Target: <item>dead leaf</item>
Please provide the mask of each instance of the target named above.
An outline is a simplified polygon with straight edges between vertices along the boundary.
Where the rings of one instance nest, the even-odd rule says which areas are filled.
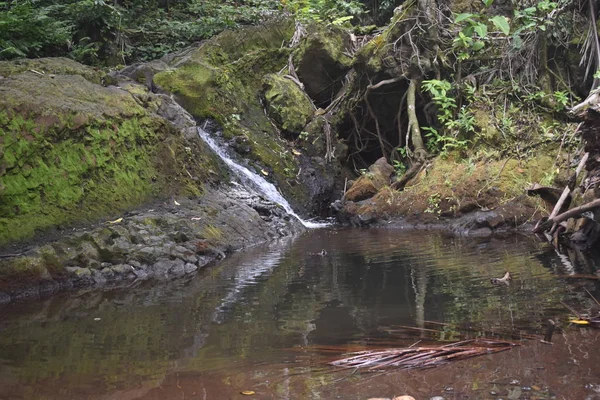
[[[302,153],[297,150],[293,149],[292,152],[295,156],[296,154],[296,156],[301,155],[301,154]]]
[[[253,395],[256,393],[253,391],[249,390],[248,390],[241,391],[241,394],[244,395]]]
[[[260,170],[260,171],[263,175],[268,176],[269,174],[268,172],[263,169]]]
[[[192,217],[191,220],[193,221],[197,221],[203,219],[200,217]]]
[[[113,221],[108,221],[109,224],[115,224],[119,223],[123,221],[123,218],[121,218],[123,217],[119,218]]]
[[[174,199],[174,204],[178,206],[181,204],[175,200]]]

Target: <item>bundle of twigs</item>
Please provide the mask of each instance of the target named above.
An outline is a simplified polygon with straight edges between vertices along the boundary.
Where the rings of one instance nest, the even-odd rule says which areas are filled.
[[[440,366],[452,361],[462,360],[482,355],[500,352],[510,349],[517,344],[512,342],[492,339],[472,339],[441,346],[426,346],[395,349],[376,350],[355,352],[349,357],[331,362],[331,365],[347,368],[366,368],[370,370],[377,370],[394,368],[399,369],[430,368]]]

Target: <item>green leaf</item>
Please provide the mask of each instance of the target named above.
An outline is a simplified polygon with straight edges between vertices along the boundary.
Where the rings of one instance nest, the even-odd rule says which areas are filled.
[[[495,16],[489,20],[507,36],[510,32],[510,27],[508,19],[504,16]]]
[[[486,25],[481,23],[479,24],[478,24],[474,27],[475,33],[476,31],[480,38],[485,39],[487,36],[487,32],[488,30]]]
[[[483,3],[486,8],[490,7],[492,5],[493,1],[494,0],[482,0]]]
[[[472,46],[472,49],[475,51],[481,50],[485,45],[486,44],[482,41],[475,41]]]
[[[523,12],[527,14],[532,14],[536,12],[537,10],[537,8],[535,7],[530,7],[523,10]]]
[[[515,35],[514,37],[513,35],[513,47],[515,50],[519,50],[521,49],[523,45],[523,41],[522,40],[519,36]]]
[[[461,35],[464,37],[472,38],[474,31],[474,27],[471,25],[469,25],[462,30],[462,32],[459,32],[459,36]]]
[[[455,23],[458,23],[469,19],[474,16],[474,14],[468,13],[460,13],[462,14],[458,14],[455,19]]]

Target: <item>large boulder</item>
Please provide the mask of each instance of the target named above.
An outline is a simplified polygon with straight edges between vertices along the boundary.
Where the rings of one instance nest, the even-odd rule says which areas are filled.
[[[191,140],[158,114],[169,101],[147,91],[142,85],[132,85],[129,91],[116,87],[104,87],[96,83],[98,76],[89,68],[67,60],[40,60],[27,62],[1,63],[0,69],[13,72],[0,80],[0,245],[29,237],[41,229],[83,222],[92,222],[138,206],[151,200],[176,194],[200,194],[203,183],[211,179],[210,170],[219,171],[217,161],[198,138]],[[67,66],[61,69],[57,66],[59,62]]]
[[[294,60],[299,78],[304,85],[307,93],[314,101],[317,106],[325,108],[334,98],[343,85],[343,78],[350,69],[352,64],[352,59],[347,51],[350,47],[350,35],[339,27],[313,25],[308,29],[310,33],[303,41],[294,56]]]
[[[290,79],[274,74],[267,74],[264,79],[264,97],[269,115],[277,124],[280,129],[293,138],[297,138],[313,115],[313,106],[310,100],[298,85],[297,83]]]
[[[0,76],[7,77],[25,72],[31,72],[40,75],[78,75],[83,77],[90,82],[100,84],[105,77],[104,73],[99,70],[79,63],[71,59],[60,57],[54,58],[22,59],[11,61],[0,61]]]

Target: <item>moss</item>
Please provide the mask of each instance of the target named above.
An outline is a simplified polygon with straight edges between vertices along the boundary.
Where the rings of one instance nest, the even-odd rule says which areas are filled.
[[[29,130],[15,129],[15,120],[18,127],[32,126],[32,121],[15,118],[12,127],[0,127],[4,142],[4,150],[0,163],[5,166],[6,172],[1,178],[2,186],[0,209],[0,242],[5,242],[12,238],[29,236],[37,229],[76,220],[93,220],[103,215],[108,215],[119,209],[132,207],[144,201],[158,189],[153,182],[157,177],[158,172],[154,166],[152,149],[157,147],[157,138],[153,121],[134,118],[109,126],[105,125],[89,126],[68,138],[61,140]]]
[[[452,157],[444,158],[439,157],[409,186],[402,193],[386,188],[380,190],[370,203],[359,207],[357,211],[361,213],[372,212],[382,215],[408,215],[425,213],[435,216],[442,214],[450,216],[479,209],[494,209],[512,201],[517,201],[531,208],[532,213],[539,202],[536,198],[524,197],[525,190],[533,182],[538,182],[543,179],[546,173],[552,169],[554,158],[548,155],[541,155],[524,163],[514,159],[494,161],[480,161],[460,160]]]
[[[313,114],[313,108],[310,101],[302,90],[292,80],[272,74],[268,74],[264,79],[264,96],[266,101],[268,113],[283,131],[297,137],[301,132],[310,120]]]
[[[102,71],[83,65],[67,58],[58,57],[54,58],[23,59],[12,61],[0,61],[0,76],[7,77],[25,72],[62,75],[80,75],[89,81],[97,84],[101,83],[104,76]]]
[[[37,257],[21,257],[19,258],[0,262],[0,285],[10,285],[14,283],[21,285],[25,282],[38,282],[48,275],[44,267],[43,260]]]
[[[201,238],[202,237],[210,242],[211,244],[216,245],[221,243],[223,239],[223,231],[220,229],[214,226],[209,224],[203,230],[201,234]]]
[[[58,76],[54,77],[20,74],[4,80],[0,88],[0,189],[0,244],[29,237],[41,229],[78,222],[97,221],[154,199],[175,194],[200,195],[203,183],[219,178],[218,161],[206,147],[197,141],[189,142],[167,122],[151,113],[158,108],[157,99],[148,98],[148,110],[140,105],[139,98],[151,95],[142,92],[131,94],[118,88],[106,88],[93,84],[79,76]]]

